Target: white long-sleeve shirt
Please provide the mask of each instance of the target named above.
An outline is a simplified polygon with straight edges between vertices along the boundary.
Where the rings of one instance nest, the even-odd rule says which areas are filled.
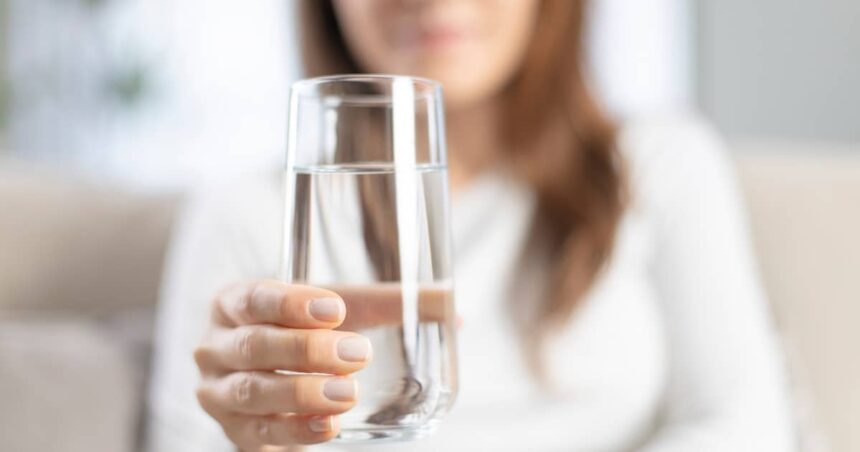
[[[534,193],[499,172],[488,172],[452,196],[456,305],[465,322],[458,335],[460,384],[457,401],[435,435],[416,442],[359,446],[325,445],[319,449],[375,451],[470,451],[479,450],[703,452],[746,451],[781,452],[795,450],[787,386],[776,338],[757,276],[739,196],[730,163],[714,134],[699,122],[675,119],[634,122],[624,127],[619,140],[627,162],[633,199],[618,231],[617,245],[609,264],[564,331],[543,349],[554,389],[550,393],[534,379],[524,362],[508,306],[509,282],[529,272],[543,271],[549,263],[518,261],[535,207]],[[233,281],[274,276],[278,267],[282,189],[277,177],[263,177],[195,198],[181,221],[169,259],[157,337],[154,383],[152,388],[149,445],[153,451],[234,451],[216,423],[198,407],[193,392],[199,377],[191,353],[206,327],[211,296],[221,287]]]

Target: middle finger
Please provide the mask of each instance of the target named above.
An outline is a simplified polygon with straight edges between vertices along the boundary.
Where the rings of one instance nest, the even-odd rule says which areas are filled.
[[[196,351],[196,358],[201,367],[209,367],[212,363],[226,370],[284,370],[309,373],[321,373],[343,375],[353,373],[365,367],[372,357],[372,348],[369,340],[358,334],[344,331],[291,329],[262,325],[250,325],[236,328],[215,330],[207,342]]]

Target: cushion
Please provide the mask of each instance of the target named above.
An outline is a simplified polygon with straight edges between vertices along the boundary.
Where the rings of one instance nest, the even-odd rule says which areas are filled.
[[[122,343],[105,334],[89,320],[64,318],[41,318],[29,320],[0,320],[0,436],[0,450],[25,452],[48,451],[81,452],[132,452],[134,446],[139,409],[139,396],[130,357]]]
[[[857,346],[860,342],[860,170],[860,149],[835,149],[789,146],[777,143],[742,146],[737,154],[742,183],[747,199],[755,242],[763,275],[799,386],[808,391],[814,404],[811,408],[834,450],[860,451],[860,431],[855,424],[860,417],[860,362],[857,358]]]

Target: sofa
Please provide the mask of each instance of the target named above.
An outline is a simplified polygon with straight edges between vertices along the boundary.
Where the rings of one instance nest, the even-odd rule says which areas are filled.
[[[161,267],[174,218],[182,199],[176,194],[137,193],[19,161],[0,159],[0,451],[132,452],[140,445],[153,318]],[[860,451],[860,429],[855,428],[860,415],[860,330],[855,323],[860,322],[860,149],[759,143],[736,147],[735,154],[762,272],[791,370],[799,422],[804,426],[804,450]]]

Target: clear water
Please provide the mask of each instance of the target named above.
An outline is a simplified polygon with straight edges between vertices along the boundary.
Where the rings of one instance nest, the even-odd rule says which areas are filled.
[[[349,442],[415,438],[429,433],[450,407],[455,397],[457,385],[455,339],[455,318],[451,286],[450,245],[445,169],[440,167],[419,166],[412,171],[395,173],[390,165],[364,166],[318,167],[294,171],[287,190],[292,193],[287,203],[289,225],[285,239],[285,274],[294,282],[332,288],[343,297],[347,305],[347,317],[341,329],[358,332],[370,338],[373,348],[373,361],[355,376],[359,384],[359,404],[341,417],[341,441]]]

